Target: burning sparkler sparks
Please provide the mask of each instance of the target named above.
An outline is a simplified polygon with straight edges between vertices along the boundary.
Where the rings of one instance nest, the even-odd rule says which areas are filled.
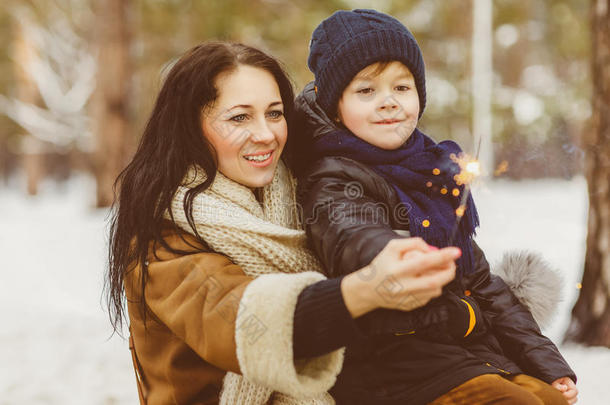
[[[460,155],[451,154],[450,157],[460,168],[460,172],[454,176],[454,179],[458,185],[468,185],[472,183],[476,177],[480,176],[481,170],[480,163],[474,158],[465,153],[461,153]]]
[[[465,186],[458,208],[455,210],[456,216],[456,222],[449,241],[449,245],[452,245],[460,222],[464,215],[467,208],[467,203],[470,192],[470,187],[472,183],[481,173],[481,169],[479,161],[466,153],[462,153],[459,155],[451,154],[450,157],[460,168],[460,172],[453,177],[457,184]],[[452,193],[456,198],[460,194],[459,189],[454,189]]]

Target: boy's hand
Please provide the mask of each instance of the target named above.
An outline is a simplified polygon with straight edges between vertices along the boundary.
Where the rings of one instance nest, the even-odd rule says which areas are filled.
[[[561,392],[568,402],[571,405],[577,402],[578,389],[577,389],[576,385],[571,378],[567,377],[563,377],[556,380],[551,384],[553,387]]]

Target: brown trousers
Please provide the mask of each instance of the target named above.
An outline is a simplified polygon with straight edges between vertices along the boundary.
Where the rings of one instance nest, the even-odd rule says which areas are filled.
[[[539,379],[523,374],[504,376],[493,374],[484,374],[467,381],[433,401],[428,405],[471,405],[499,404],[506,405],[510,404],[527,405],[564,405],[568,403],[561,392]]]

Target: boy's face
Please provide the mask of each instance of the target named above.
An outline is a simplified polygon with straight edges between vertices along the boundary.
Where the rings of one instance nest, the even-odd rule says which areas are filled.
[[[338,118],[354,135],[367,142],[382,149],[391,150],[398,148],[410,137],[417,125],[419,112],[419,100],[414,78],[409,69],[399,61],[391,61],[382,72],[375,74],[380,63],[373,64],[362,69],[345,89],[338,104]]]

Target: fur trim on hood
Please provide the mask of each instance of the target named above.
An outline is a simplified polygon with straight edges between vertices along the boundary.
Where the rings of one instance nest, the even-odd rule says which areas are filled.
[[[548,328],[556,314],[558,306],[562,299],[562,290],[564,283],[562,275],[537,253],[526,251],[510,251],[505,253],[499,264],[492,266],[491,271],[503,279],[515,295],[530,311],[541,329]]]

